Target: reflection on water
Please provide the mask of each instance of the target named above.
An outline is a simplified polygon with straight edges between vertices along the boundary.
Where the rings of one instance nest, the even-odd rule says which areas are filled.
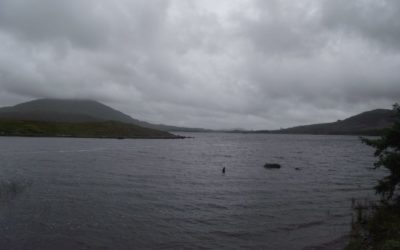
[[[0,138],[1,178],[29,180],[32,185],[14,199],[0,206],[0,246],[4,249],[157,249],[161,248],[214,249],[238,249],[242,248],[277,249],[299,249],[335,240],[348,232],[351,219],[351,198],[372,197],[374,182],[381,173],[370,169],[373,159],[371,149],[361,144],[358,138],[349,136],[254,135],[198,133],[186,134],[197,138],[181,140],[118,140],[96,139],[40,138]],[[266,162],[275,162],[282,165],[282,169],[266,169],[262,166]],[[225,166],[226,174],[220,173]]]

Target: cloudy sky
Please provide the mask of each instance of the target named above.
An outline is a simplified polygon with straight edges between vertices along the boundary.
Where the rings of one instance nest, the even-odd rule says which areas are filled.
[[[394,0],[154,0],[0,0],[0,107],[38,98],[79,98],[99,100],[138,119],[165,124],[212,128],[270,129],[326,121],[334,121],[366,110],[389,107],[400,98],[400,1]]]

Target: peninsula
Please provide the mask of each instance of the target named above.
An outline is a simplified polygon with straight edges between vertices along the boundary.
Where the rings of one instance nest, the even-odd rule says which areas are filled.
[[[84,100],[68,100],[46,99],[42,99],[16,105],[11,107],[0,108],[0,136],[21,136],[44,137],[71,137],[94,138],[127,138],[176,139],[185,137],[172,134],[166,131],[141,126],[134,123],[136,120],[121,112],[96,101]]]

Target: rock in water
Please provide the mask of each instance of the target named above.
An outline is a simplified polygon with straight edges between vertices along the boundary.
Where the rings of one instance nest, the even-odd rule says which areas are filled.
[[[280,169],[281,167],[281,165],[280,164],[272,163],[266,163],[265,165],[264,163],[264,168],[271,169]]]

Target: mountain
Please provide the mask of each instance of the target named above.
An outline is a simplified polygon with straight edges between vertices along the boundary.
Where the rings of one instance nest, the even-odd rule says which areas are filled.
[[[0,135],[13,136],[46,136],[69,137],[123,138],[183,138],[164,131],[162,131],[137,125],[142,123],[119,111],[95,101],[85,100],[69,100],[41,99],[20,104],[10,107],[0,108]]]
[[[382,109],[375,109],[377,110],[368,111],[348,118],[344,120],[340,120],[335,122],[318,124],[307,125],[294,127],[285,129],[268,131],[255,131],[255,133],[266,133],[289,134],[321,134],[344,135],[377,135],[381,134],[384,129],[389,127],[395,122],[394,113],[392,110]]]
[[[22,118],[21,119],[27,118],[30,120],[45,121],[76,122],[81,122],[104,121],[112,120],[127,123],[133,123],[140,122],[121,112],[111,108],[99,102],[90,100],[50,99],[39,99],[31,101],[15,105],[16,106],[0,108],[0,117]]]
[[[199,128],[185,128],[160,124],[153,124],[135,119],[121,112],[99,102],[90,100],[60,99],[39,99],[8,107],[0,108],[0,118],[27,120],[36,121],[61,122],[88,122],[111,121],[115,121],[132,124],[148,128],[166,131],[186,131],[191,132],[207,131]]]

